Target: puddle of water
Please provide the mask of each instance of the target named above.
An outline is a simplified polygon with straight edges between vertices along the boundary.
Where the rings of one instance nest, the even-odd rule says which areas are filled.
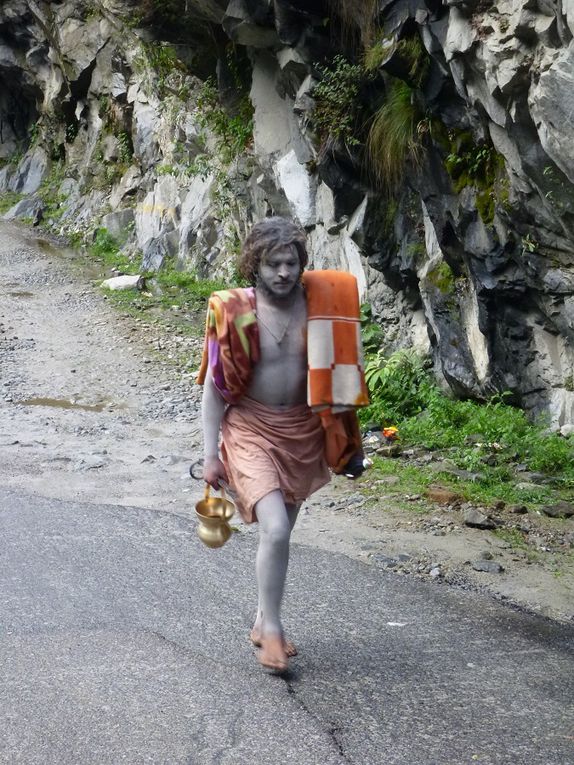
[[[29,236],[25,238],[29,245],[36,248],[48,257],[64,259],[66,261],[78,263],[80,258],[80,248],[76,249],[69,246],[54,243],[42,238],[37,238]],[[104,277],[102,264],[88,261],[83,264],[83,272],[87,279],[100,281]]]
[[[8,292],[9,296],[18,298],[23,297],[33,297],[34,293],[26,291],[15,291],[11,292]]]
[[[13,401],[14,404],[26,406],[40,406],[67,409],[77,409],[86,411],[101,412],[110,404],[105,401],[94,405],[82,404],[72,400],[66,399],[43,398],[39,397]]]

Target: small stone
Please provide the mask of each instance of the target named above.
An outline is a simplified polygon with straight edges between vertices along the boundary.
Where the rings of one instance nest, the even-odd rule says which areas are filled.
[[[512,513],[513,514],[526,514],[528,513],[528,509],[525,505],[515,504],[516,505],[512,505],[508,506],[508,512]]]
[[[377,553],[373,555],[372,554],[371,559],[379,565],[380,567],[385,568],[393,569],[397,567],[398,563],[396,559],[391,558],[380,553]]]
[[[546,515],[553,518],[566,518],[574,516],[574,504],[564,501],[560,501],[557,503],[542,507],[541,511]]]
[[[476,528],[483,529],[492,529],[496,528],[495,522],[488,516],[483,513],[477,508],[470,508],[464,511],[463,518],[465,525]]]
[[[436,578],[440,577],[442,573],[440,568],[441,567],[437,566],[430,569],[429,575],[434,578]]]
[[[535,483],[525,481],[517,483],[515,488],[520,491],[535,491],[544,490],[545,487]]]
[[[472,562],[472,568],[476,571],[488,573],[500,573],[504,571],[504,567],[500,564],[492,560],[485,560],[483,559]]]
[[[493,558],[493,554],[489,551],[483,551],[481,554],[481,560],[492,560]]]
[[[385,445],[380,447],[376,449],[376,453],[381,456],[390,458],[399,456],[401,452],[401,447],[397,444],[393,444],[391,445]]]

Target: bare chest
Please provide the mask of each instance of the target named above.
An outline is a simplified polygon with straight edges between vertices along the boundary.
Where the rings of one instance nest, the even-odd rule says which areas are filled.
[[[271,314],[262,310],[257,315],[260,343],[261,363],[275,362],[279,360],[284,360],[288,357],[301,359],[301,363],[306,364],[306,310],[301,310],[287,315]]]

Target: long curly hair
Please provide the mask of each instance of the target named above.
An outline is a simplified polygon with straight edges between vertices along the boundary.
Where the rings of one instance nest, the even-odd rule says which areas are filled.
[[[277,250],[290,247],[295,250],[299,259],[301,274],[308,262],[308,255],[306,247],[306,237],[304,231],[291,220],[281,217],[269,217],[255,224],[244,242],[238,264],[240,273],[252,286],[256,286],[260,263],[265,258]]]

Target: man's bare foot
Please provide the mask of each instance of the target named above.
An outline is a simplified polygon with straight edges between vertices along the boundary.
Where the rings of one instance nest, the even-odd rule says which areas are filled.
[[[285,653],[288,657],[292,657],[297,656],[298,652],[296,647],[294,643],[290,640],[283,638],[283,646]],[[250,639],[254,646],[261,647],[261,634],[258,628],[254,627],[250,634]]]
[[[279,635],[275,634],[271,634],[266,636],[261,636],[261,647],[258,654],[258,659],[261,665],[266,668],[278,672],[285,672],[288,667],[288,657],[285,651],[283,638]]]

